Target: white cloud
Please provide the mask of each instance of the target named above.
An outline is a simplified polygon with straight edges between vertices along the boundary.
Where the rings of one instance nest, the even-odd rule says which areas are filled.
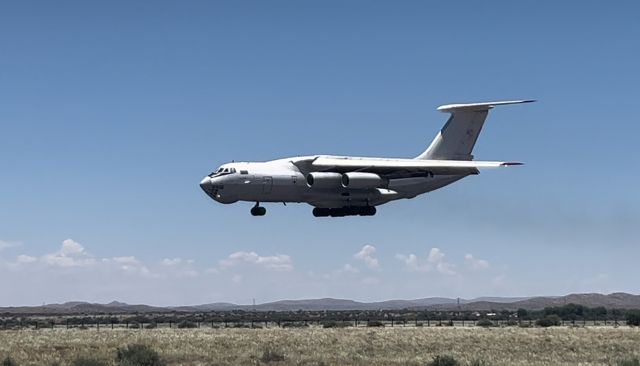
[[[59,251],[44,255],[41,259],[42,262],[52,266],[67,267],[86,267],[94,265],[96,261],[94,257],[87,253],[82,245],[70,239],[65,239]]]
[[[156,265],[153,271],[144,263],[134,256],[119,256],[108,258],[98,258],[87,252],[83,245],[71,239],[65,239],[58,250],[38,257],[23,254],[18,256],[15,262],[6,264],[13,270],[17,270],[35,267],[52,271],[56,268],[66,269],[79,268],[92,271],[106,273],[123,273],[127,275],[136,275],[148,278],[187,277],[195,277],[198,273],[192,268],[193,261],[176,258],[160,263],[166,265]]]
[[[435,247],[429,250],[429,252],[424,260],[420,260],[420,258],[414,254],[405,255],[403,254],[397,254],[396,258],[404,263],[408,270],[414,271],[427,272],[436,271],[442,274],[448,275],[452,275],[456,274],[454,265],[449,263],[444,260],[445,255],[439,248]]]
[[[232,277],[232,282],[238,284],[236,283],[241,283],[243,279],[243,276],[238,274],[237,274]]]
[[[175,266],[183,264],[193,264],[195,261],[191,259],[185,260],[181,258],[164,258],[161,262],[162,265],[169,266]]]
[[[466,254],[464,258],[465,258],[465,261],[470,268],[474,270],[481,270],[488,269],[490,266],[488,261],[482,259],[476,258],[471,254]]]
[[[138,274],[147,277],[164,277],[159,274],[153,274],[146,265],[145,265],[139,260],[133,256],[119,256],[121,257],[106,258],[101,261],[104,263],[112,263],[118,269],[128,274]]]
[[[372,269],[376,269],[379,268],[379,263],[378,259],[374,257],[376,250],[374,246],[366,244],[368,245],[363,246],[359,252],[354,255],[354,258],[359,259],[364,261],[367,266]]]
[[[342,269],[341,271],[345,273],[359,273],[359,270],[351,265],[349,264],[345,264]]]
[[[219,266],[224,269],[236,266],[243,263],[253,264],[264,268],[268,270],[283,271],[288,271],[293,270],[293,265],[290,256],[279,254],[271,256],[261,256],[254,252],[249,252],[241,251],[230,254],[226,259],[219,261]]]
[[[17,247],[21,245],[21,243],[19,242],[6,241],[0,240],[0,251],[11,248]]]
[[[19,264],[26,264],[36,262],[38,259],[35,257],[30,256],[26,255],[19,255],[17,258],[16,262]]]

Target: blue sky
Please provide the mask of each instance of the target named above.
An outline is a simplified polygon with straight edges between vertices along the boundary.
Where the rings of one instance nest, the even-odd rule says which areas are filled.
[[[444,2],[154,1],[70,2],[23,1],[0,3],[0,293],[0,306],[76,300],[141,302],[164,305],[228,301],[243,303],[326,296],[372,301],[393,298],[558,295],[574,292],[637,292],[640,206],[636,147],[640,128],[633,110],[640,96],[638,3],[630,1],[607,4],[600,2]],[[477,159],[524,161],[526,166],[486,172],[427,195],[382,206],[374,218],[315,219],[307,205],[270,205],[264,218],[249,216],[250,203],[222,206],[207,198],[197,185],[201,178],[220,164],[233,160],[262,160],[319,153],[370,156],[412,157],[422,152],[448,117],[434,109],[440,104],[534,97],[539,103],[493,109],[473,153]]]

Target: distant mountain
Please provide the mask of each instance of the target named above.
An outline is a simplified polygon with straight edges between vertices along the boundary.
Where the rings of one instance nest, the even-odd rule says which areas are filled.
[[[324,298],[318,299],[284,300],[254,305],[240,305],[224,302],[189,306],[159,307],[140,304],[135,305],[114,301],[107,304],[100,304],[84,302],[68,302],[61,304],[50,304],[39,306],[7,307],[0,307],[0,313],[11,314],[111,314],[191,312],[228,311],[236,310],[253,311],[313,311],[332,310],[336,311],[363,310],[398,310],[403,309],[426,310],[469,310],[486,311],[515,310],[522,308],[529,310],[537,310],[552,306],[560,306],[572,303],[590,307],[623,308],[640,308],[640,295],[621,293],[603,294],[591,293],[589,294],[571,294],[566,296],[552,297],[482,297],[470,300],[435,297],[410,300],[390,300],[378,302],[361,302],[345,299]]]
[[[108,304],[99,304],[84,302],[78,302],[74,301],[61,304],[50,304],[39,306],[5,307],[0,307],[0,313],[23,314],[116,314],[139,313],[150,313],[168,312],[173,311],[167,308],[144,305],[132,305],[115,301]]]
[[[426,309],[437,310],[455,310],[453,309],[486,311],[493,310],[516,310],[520,308],[531,310],[539,310],[547,307],[567,305],[571,303],[591,307],[599,307],[625,309],[640,308],[640,295],[635,295],[624,293],[613,293],[608,295],[593,293],[585,294],[573,294],[557,297],[536,297],[510,302],[486,301],[474,301],[463,304],[459,307],[455,307],[448,304],[438,304],[425,307]]]

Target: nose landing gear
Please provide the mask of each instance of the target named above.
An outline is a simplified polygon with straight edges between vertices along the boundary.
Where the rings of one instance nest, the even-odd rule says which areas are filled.
[[[250,211],[252,216],[264,216],[266,213],[266,208],[259,206],[259,202],[256,202],[256,205],[250,209],[252,210]]]

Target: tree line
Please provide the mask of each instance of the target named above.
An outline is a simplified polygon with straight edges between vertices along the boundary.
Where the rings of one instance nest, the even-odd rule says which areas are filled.
[[[94,314],[57,315],[34,314],[26,315],[0,314],[0,329],[9,329],[21,327],[43,327],[64,326],[71,327],[86,326],[111,327],[121,325],[136,327],[140,325],[167,324],[171,327],[198,327],[202,324],[209,324],[213,326],[233,326],[239,324],[261,325],[276,324],[280,327],[284,324],[340,324],[347,323],[356,325],[369,324],[402,324],[413,323],[417,325],[451,325],[455,322],[478,322],[515,325],[525,322],[546,326],[545,320],[550,326],[568,322],[572,324],[589,321],[640,326],[640,309],[608,309],[604,307],[590,307],[574,304],[569,304],[561,306],[547,307],[541,310],[532,310],[456,311],[452,310],[444,311],[406,309],[400,310],[291,311],[250,311],[242,310],[193,313],[176,312],[170,313]]]

